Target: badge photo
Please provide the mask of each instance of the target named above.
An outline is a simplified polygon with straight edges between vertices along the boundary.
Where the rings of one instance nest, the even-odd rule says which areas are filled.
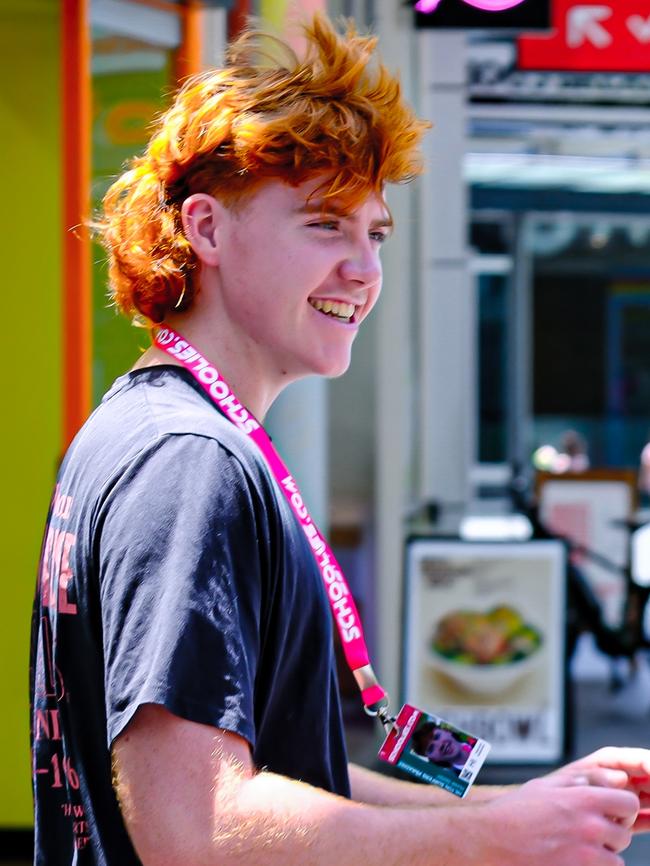
[[[436,785],[460,797],[465,797],[476,778],[490,748],[487,742],[455,727],[440,717],[428,714],[406,703],[399,714],[394,726],[389,732],[379,752],[380,758],[423,782]]]

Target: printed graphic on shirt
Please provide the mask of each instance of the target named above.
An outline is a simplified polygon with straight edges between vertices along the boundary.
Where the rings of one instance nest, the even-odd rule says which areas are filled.
[[[69,820],[74,850],[83,850],[90,841],[87,823],[79,794],[80,779],[70,757],[66,755],[62,732],[60,703],[67,697],[63,677],[56,663],[54,632],[59,617],[75,617],[78,611],[74,598],[74,577],[71,561],[77,536],[66,528],[72,514],[73,498],[62,491],[57,484],[52,502],[51,517],[46,529],[39,571],[38,590],[41,616],[36,654],[33,720],[32,724],[33,746],[33,769],[35,784],[46,787],[57,802],[49,808],[59,809],[64,818]]]
[[[71,600],[73,577],[70,562],[72,549],[76,542],[76,536],[57,524],[67,521],[70,516],[73,502],[71,497],[62,493],[57,485],[53,502],[52,517],[47,527],[40,568],[40,594],[43,607],[56,609],[57,613],[73,615],[77,614],[77,605]]]

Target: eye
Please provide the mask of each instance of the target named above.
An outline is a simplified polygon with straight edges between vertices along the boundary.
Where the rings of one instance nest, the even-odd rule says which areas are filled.
[[[309,226],[321,229],[325,231],[335,231],[339,229],[340,225],[337,220],[323,218],[315,222],[310,223]]]
[[[389,237],[389,233],[385,231],[381,230],[376,230],[369,233],[369,236],[371,240],[380,244],[384,243]]]

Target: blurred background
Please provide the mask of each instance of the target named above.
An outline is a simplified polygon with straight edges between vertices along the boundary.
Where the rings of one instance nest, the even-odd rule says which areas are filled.
[[[395,703],[407,697],[491,740],[494,749],[484,780],[519,781],[604,742],[645,745],[650,707],[646,606],[650,573],[646,511],[650,489],[650,1],[606,0],[596,5],[576,0],[423,0],[418,10],[399,0],[225,0],[0,0],[2,173],[6,305],[3,444],[5,478],[3,612],[0,642],[4,684],[0,722],[0,858],[24,862],[30,858],[31,805],[27,682],[29,621],[41,535],[58,462],[73,435],[110,385],[147,345],[146,335],[119,318],[108,303],[104,257],[85,228],[113,177],[146,143],[149,125],[184,77],[221,61],[224,46],[252,13],[281,30],[295,11],[325,8],[379,34],[384,61],[399,72],[405,92],[420,114],[434,122],[425,144],[426,174],[415,184],[387,192],[397,231],[383,252],[385,278],[383,300],[357,339],[351,370],[336,381],[305,380],[286,391],[273,408],[267,425],[346,570],[365,622],[375,666]],[[374,766],[378,733],[363,720],[353,682],[340,669],[352,757]],[[641,839],[628,853],[628,864],[647,862],[650,850]]]

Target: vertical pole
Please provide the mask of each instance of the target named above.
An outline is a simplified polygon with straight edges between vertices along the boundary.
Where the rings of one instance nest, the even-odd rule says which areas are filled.
[[[228,18],[227,33],[229,41],[236,38],[246,25],[248,17],[252,13],[250,0],[234,0],[232,7],[228,10]]]
[[[422,106],[423,114],[434,122],[434,128],[424,144],[428,171],[422,183],[421,240],[421,283],[419,317],[421,437],[420,442],[420,495],[423,501],[433,501],[445,506],[462,506],[469,500],[469,468],[475,457],[475,418],[474,413],[476,325],[475,300],[469,273],[467,249],[467,195],[463,172],[463,161],[466,144],[466,47],[464,34],[420,31]]]
[[[384,288],[376,312],[376,417],[375,562],[376,572],[377,625],[376,668],[395,707],[399,696],[400,623],[404,537],[404,516],[411,494],[413,387],[412,378],[412,332],[414,288],[417,282],[416,239],[414,212],[414,192],[409,186],[388,189],[388,200],[395,223],[395,231],[382,253]],[[376,6],[376,31],[380,38],[381,55],[388,67],[399,72],[405,95],[412,100],[416,85],[411,64],[415,47],[411,9],[386,0],[382,0]]]
[[[223,7],[211,7],[203,9],[201,21],[202,36],[201,57],[201,66],[205,69],[219,67],[223,64],[228,32],[228,11]]]
[[[524,467],[528,466],[530,450],[533,444],[531,437],[533,380],[532,285],[532,256],[525,242],[533,217],[526,216],[517,220],[515,226],[515,271],[509,306],[508,367],[508,459]]]
[[[181,10],[181,43],[176,56],[174,73],[177,83],[182,83],[184,79],[201,71],[202,67],[202,7],[199,0],[188,0]]]
[[[90,214],[91,81],[88,0],[63,0],[61,46],[63,222],[63,406],[62,451],[66,448],[89,413],[91,406],[92,341],[92,315],[90,241],[87,225]]]

